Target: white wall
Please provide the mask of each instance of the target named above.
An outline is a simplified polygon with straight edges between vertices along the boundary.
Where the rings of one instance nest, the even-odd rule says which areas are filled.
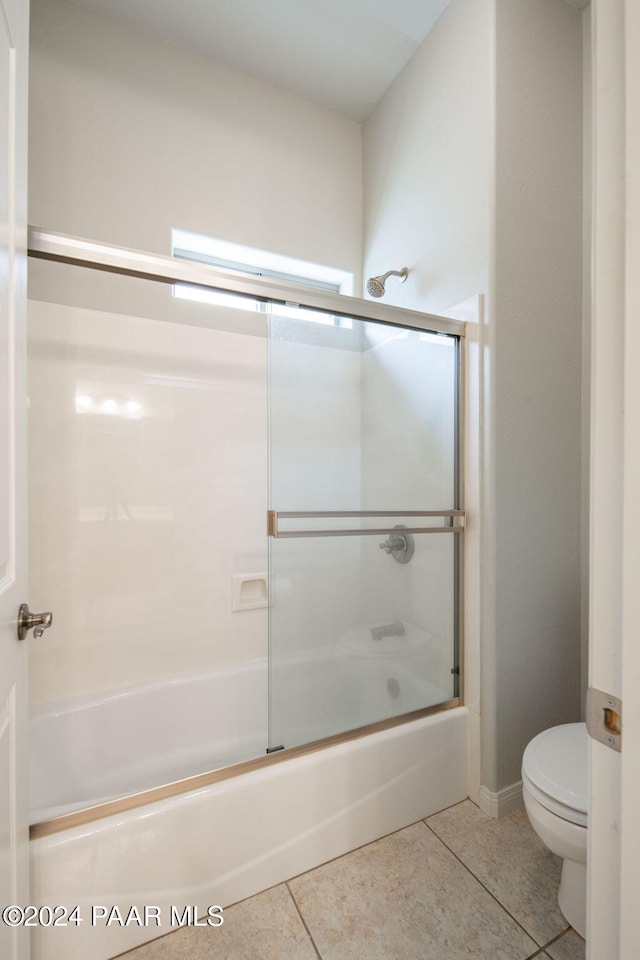
[[[170,252],[171,227],[177,227],[360,273],[361,257],[361,138],[358,124],[218,64],[60,0],[33,0],[31,22],[29,222],[57,231],[166,254]]]
[[[528,739],[546,726],[580,717],[580,507],[582,228],[582,59],[581,13],[562,0],[476,2],[454,0],[364,126],[365,216],[365,276],[406,265],[412,270],[405,285],[388,284],[388,301],[426,311],[442,311],[481,291],[489,293],[488,321],[478,332],[483,358],[480,403],[484,437],[480,460],[484,499],[480,517],[470,517],[470,523],[482,525],[481,629],[482,635],[483,785],[493,794],[519,780],[521,756]]]
[[[386,299],[391,303],[437,313],[462,305],[462,312],[453,309],[450,315],[470,322],[467,340],[466,503],[470,510],[465,537],[465,701],[469,707],[469,789],[477,802],[480,788],[480,633],[481,611],[479,582],[481,515],[479,507],[485,448],[480,446],[480,426],[485,421],[483,377],[491,370],[483,343],[482,298],[476,297],[489,288],[492,203],[492,128],[491,101],[493,29],[491,0],[452,0],[433,29],[364,126],[365,276],[406,265],[412,271],[404,285],[388,280]],[[434,551],[445,547],[426,543],[412,566],[412,611],[419,624],[428,625],[435,609],[429,585],[434,584]],[[441,591],[437,606],[442,613],[447,607]],[[445,680],[442,656],[439,675]]]
[[[407,266],[411,272],[408,281],[401,286],[392,278],[388,281],[386,299],[396,305],[437,313],[487,289],[489,264],[490,168],[489,82],[491,25],[489,0],[452,0],[437,23],[363,126],[364,172],[364,272],[366,277]]]
[[[484,635],[484,649],[495,672],[487,687],[496,695],[484,698],[483,783],[494,792],[519,780],[522,752],[528,741],[544,728],[580,718],[580,576],[582,237],[582,13],[562,0],[496,0],[496,194],[494,276],[492,295],[493,430],[491,511],[495,524],[495,631]]]

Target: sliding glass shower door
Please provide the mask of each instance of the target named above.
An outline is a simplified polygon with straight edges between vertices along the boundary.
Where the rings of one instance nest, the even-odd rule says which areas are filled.
[[[269,750],[295,746],[448,701],[458,696],[458,624],[461,514],[458,447],[459,339],[450,335],[274,306],[269,322],[269,383],[270,461]]]
[[[104,269],[92,269],[92,243],[64,239],[44,243],[47,260],[31,262],[29,323],[30,591],[55,617],[55,630],[32,648],[32,819],[39,822],[161,788],[183,793],[197,778],[264,757],[265,752],[299,745],[456,701],[461,512],[458,455],[459,324],[355,301],[352,310],[372,310],[379,322],[327,312],[343,309],[344,297],[230,278],[162,258],[105,248]],[[443,333],[397,325],[401,315],[417,325],[432,321]],[[288,295],[308,298],[305,310],[283,302]]]

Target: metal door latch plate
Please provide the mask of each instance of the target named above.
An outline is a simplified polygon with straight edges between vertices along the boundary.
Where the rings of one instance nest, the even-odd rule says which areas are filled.
[[[589,688],[587,694],[587,726],[589,735],[594,739],[619,752],[621,751],[622,716],[622,703],[620,699],[595,688]]]

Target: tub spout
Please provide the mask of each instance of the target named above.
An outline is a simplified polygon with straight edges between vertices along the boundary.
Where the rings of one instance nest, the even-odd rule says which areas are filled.
[[[371,630],[371,636],[374,641],[378,641],[386,637],[402,637],[407,633],[404,625],[401,621],[396,621],[389,624],[373,627]]]

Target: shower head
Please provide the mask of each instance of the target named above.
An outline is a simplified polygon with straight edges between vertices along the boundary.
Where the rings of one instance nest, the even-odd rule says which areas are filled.
[[[385,294],[385,282],[388,277],[392,275],[400,277],[400,282],[404,283],[408,275],[408,268],[404,267],[401,271],[391,270],[382,275],[368,279],[366,286],[367,292],[371,297],[380,298]]]

